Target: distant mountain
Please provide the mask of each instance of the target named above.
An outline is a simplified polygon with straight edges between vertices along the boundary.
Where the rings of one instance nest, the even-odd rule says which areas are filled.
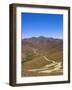
[[[22,56],[23,60],[27,60],[25,61],[31,60],[36,57],[37,57],[37,54],[39,56],[44,55],[50,59],[56,60],[58,60],[56,61],[63,60],[63,40],[61,39],[48,38],[43,36],[39,36],[41,37],[37,37],[27,38],[22,40]]]

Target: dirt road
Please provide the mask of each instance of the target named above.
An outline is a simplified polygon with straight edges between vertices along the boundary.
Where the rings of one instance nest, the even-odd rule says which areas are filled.
[[[62,62],[58,62],[51,60],[50,60],[45,56],[43,56],[44,59],[49,62],[49,61],[53,63],[49,64],[48,64],[38,69],[29,69],[28,71],[32,72],[45,73],[50,73],[55,71],[56,73],[56,71],[60,72],[58,71],[62,72],[61,66]],[[52,67],[54,68],[49,68]]]

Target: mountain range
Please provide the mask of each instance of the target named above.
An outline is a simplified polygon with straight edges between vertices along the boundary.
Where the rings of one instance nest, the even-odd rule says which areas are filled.
[[[28,73],[26,75],[29,76],[29,72],[26,71],[28,69],[36,69],[41,67],[47,64],[51,63],[50,60],[52,60],[56,62],[62,62],[62,67],[63,65],[63,40],[61,39],[50,38],[48,37],[41,36],[39,37],[34,37],[22,39],[22,65],[23,63],[22,70],[22,75],[25,75],[25,72]],[[49,59],[49,61],[49,62],[43,59],[45,58],[42,57],[45,57]],[[36,73],[33,73],[33,75],[36,75]],[[31,73],[30,74],[31,76]]]
[[[24,53],[28,52],[28,51],[33,53],[36,52],[40,54],[46,54],[44,55],[48,56],[48,58],[56,60],[57,58],[57,61],[59,57],[59,60],[63,58],[62,57],[63,52],[62,54],[63,48],[63,41],[64,40],[60,39],[49,38],[41,36],[39,37],[35,37],[24,39],[22,41],[22,53]]]

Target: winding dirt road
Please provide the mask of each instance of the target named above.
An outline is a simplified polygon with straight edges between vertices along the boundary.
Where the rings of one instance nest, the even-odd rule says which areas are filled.
[[[31,69],[27,71],[33,72],[44,73],[51,73],[55,71],[56,72],[57,71],[62,72],[61,66],[62,62],[58,62],[51,60],[50,60],[45,56],[43,56],[44,59],[49,62],[49,61],[53,63],[49,64],[48,64],[38,69]],[[50,70],[50,67],[54,67],[52,68]]]

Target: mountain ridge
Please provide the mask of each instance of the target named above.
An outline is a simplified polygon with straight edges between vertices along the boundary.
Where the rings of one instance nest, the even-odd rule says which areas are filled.
[[[60,39],[49,38],[41,36],[39,37],[35,37],[24,39],[22,41],[22,76],[35,76],[42,75],[40,76],[45,75],[61,75],[63,74],[61,69],[63,68],[63,41],[64,40]],[[52,71],[54,70],[59,68],[58,66],[60,65],[60,70],[58,71]],[[41,71],[41,70],[45,70],[43,69],[47,70],[49,71]],[[47,72],[51,71],[53,72],[49,73]],[[40,72],[40,73],[37,72],[40,70]]]
[[[49,54],[49,56],[52,52],[53,56],[56,52],[58,55],[59,51],[61,54],[63,50],[63,40],[61,39],[48,38],[41,36],[39,37],[34,37],[27,39],[23,39],[22,42],[22,52],[24,53],[30,50],[30,53],[32,50],[32,53],[34,49],[37,49],[39,53],[43,54],[47,54],[45,55]]]
[[[38,38],[45,39],[52,39],[59,40],[63,40],[60,38],[56,38],[43,36],[37,36],[39,37],[34,37],[22,38],[22,40],[33,39],[40,39]]]

